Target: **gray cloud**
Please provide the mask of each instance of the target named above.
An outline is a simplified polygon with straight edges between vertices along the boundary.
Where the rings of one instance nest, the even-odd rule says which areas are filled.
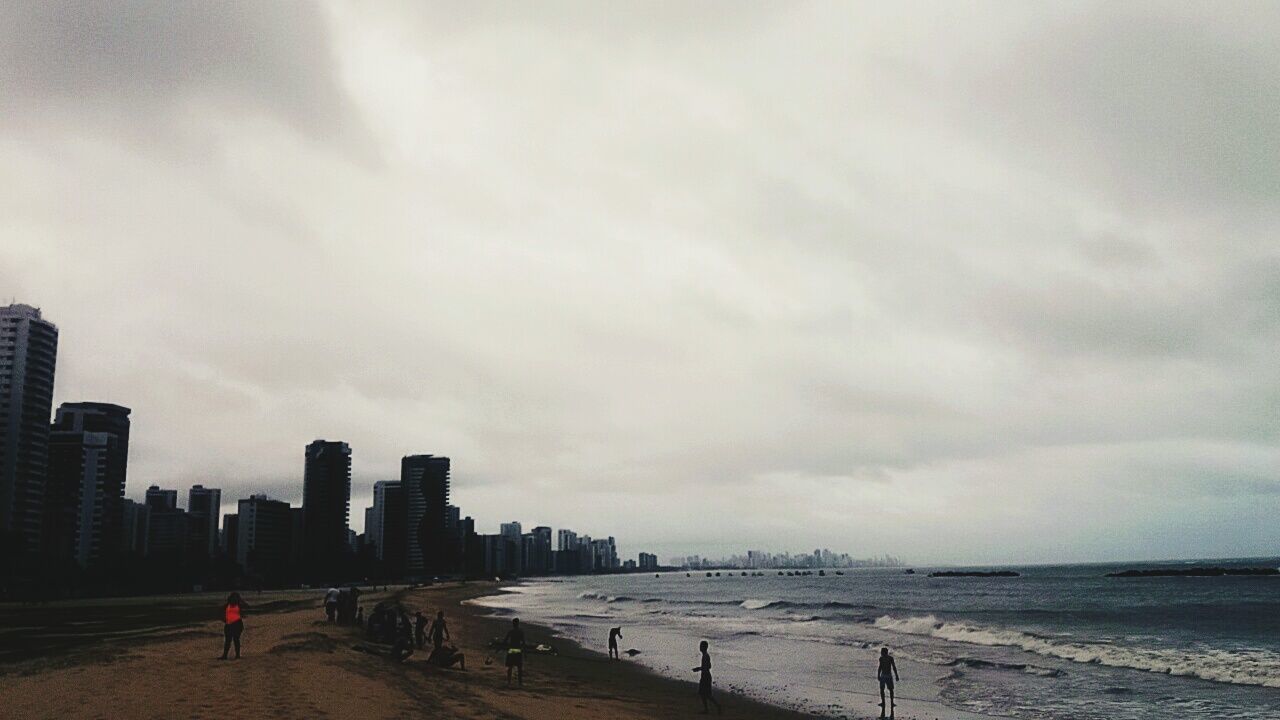
[[[130,493],[152,484],[221,483],[226,500],[258,490],[299,498],[303,445],[319,436],[353,444],[356,524],[373,481],[396,476],[400,455],[431,451],[454,457],[456,500],[486,528],[511,518],[618,535],[627,551],[698,552],[825,545],[868,554],[890,551],[925,560],[1035,560],[1266,553],[1278,539],[1264,507],[1275,500],[1280,286],[1275,199],[1263,191],[1274,132],[1268,8],[1234,9],[1192,33],[1194,8],[854,8],[827,4],[756,7],[672,4],[644,10],[334,5],[69,5],[4,9],[9,36],[0,93],[21,105],[0,141],[0,288],[42,307],[62,328],[58,400],[105,399],[135,408]]]

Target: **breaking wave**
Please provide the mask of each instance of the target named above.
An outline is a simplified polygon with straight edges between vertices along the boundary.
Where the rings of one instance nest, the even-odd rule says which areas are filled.
[[[1280,654],[1263,650],[1219,650],[1187,651],[1064,641],[1018,631],[985,627],[968,623],[941,621],[932,615],[897,618],[886,615],[875,620],[874,626],[887,631],[932,637],[944,640],[986,646],[1014,647],[1029,652],[1079,663],[1089,663],[1170,675],[1192,677],[1222,683],[1280,688]]]

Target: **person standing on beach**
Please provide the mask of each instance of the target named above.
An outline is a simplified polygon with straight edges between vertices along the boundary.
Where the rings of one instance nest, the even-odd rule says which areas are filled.
[[[421,649],[425,646],[427,622],[426,618],[419,610],[415,615],[414,637],[417,648]]]
[[[239,659],[241,655],[241,637],[243,630],[242,612],[244,605],[238,592],[232,592],[228,597],[223,609],[224,623],[224,648],[220,660],[227,660],[229,651],[233,643],[235,647],[235,658]]]
[[[700,666],[693,668],[694,672],[700,672],[699,688],[698,692],[703,706],[702,714],[709,714],[708,703],[714,705],[718,714],[723,714],[723,708],[713,697],[712,690],[711,660],[708,649],[710,644],[704,640],[700,642],[701,661]]]
[[[610,658],[617,660],[620,659],[618,647],[618,641],[622,636],[620,627],[610,628],[608,640],[608,649]]]
[[[894,693],[895,680],[899,679],[895,660],[889,653],[889,649],[885,646],[881,651],[878,664],[877,675],[880,690],[882,714],[886,707],[885,698],[886,686],[889,692],[889,705],[890,711],[895,706]]]
[[[443,611],[438,611],[437,617],[433,622],[430,629],[430,636],[432,640],[434,649],[438,651],[446,640],[451,640],[447,626],[444,617]]]
[[[327,591],[324,598],[324,603],[327,620],[330,622],[336,622],[337,618],[337,612],[340,595],[340,591],[335,587],[331,587]]]
[[[518,619],[512,619],[513,626],[505,638],[504,643],[507,649],[506,663],[507,671],[507,686],[510,687],[513,668],[516,672],[519,686],[523,687],[523,652],[525,645],[525,638]]]

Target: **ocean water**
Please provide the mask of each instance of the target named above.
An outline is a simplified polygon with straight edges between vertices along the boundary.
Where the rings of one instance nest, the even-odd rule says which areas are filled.
[[[1123,566],[1075,565],[1001,568],[1021,572],[1017,578],[928,578],[929,567],[907,576],[902,570],[845,570],[843,575],[779,577],[774,570],[744,577],[737,572],[707,578],[704,572],[598,576],[532,581],[478,603],[554,627],[572,638],[602,649],[609,626],[623,625],[623,647],[640,649],[637,660],[674,677],[692,680],[699,639],[711,641],[718,684],[765,700],[835,717],[862,717],[875,690],[874,667],[879,646],[890,646],[904,672],[899,695],[974,713],[1053,720],[1145,720],[1209,718],[1280,719],[1280,577],[1162,578],[1109,578],[1104,575]],[[1279,559],[1200,562],[1196,564],[1278,567]]]

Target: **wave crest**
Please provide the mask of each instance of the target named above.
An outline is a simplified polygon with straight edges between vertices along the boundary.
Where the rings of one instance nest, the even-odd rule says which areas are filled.
[[[932,615],[897,618],[886,615],[875,620],[874,626],[887,631],[932,637],[949,641],[986,646],[1013,647],[1044,656],[1054,657],[1080,663],[1091,663],[1163,674],[1192,677],[1223,683],[1280,688],[1280,654],[1263,650],[1234,651],[1222,650],[1208,650],[1197,652],[1063,641],[1046,638],[1019,631],[985,627],[963,622],[945,622]]]

